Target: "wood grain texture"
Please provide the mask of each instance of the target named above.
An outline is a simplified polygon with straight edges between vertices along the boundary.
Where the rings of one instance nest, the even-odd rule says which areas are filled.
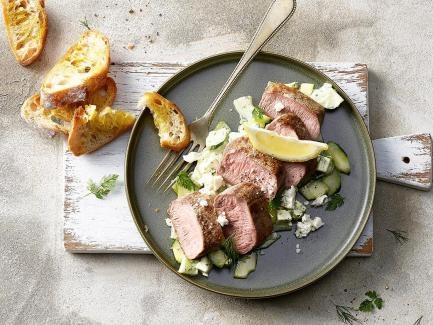
[[[376,153],[377,178],[386,181],[411,187],[416,189],[428,191],[432,186],[432,139],[430,134],[420,134],[416,135],[411,135],[377,139],[373,141],[374,149]]]
[[[75,253],[151,253],[148,249],[136,228],[130,213],[124,189],[124,157],[127,143],[128,135],[124,135],[115,141],[93,153],[79,158],[71,156],[65,145],[64,161],[65,177],[64,222],[64,245],[66,250]],[[110,66],[110,74],[117,83],[118,93],[114,107],[125,109],[138,115],[137,102],[143,92],[157,89],[161,85],[170,77],[185,66],[174,63],[145,63],[127,62]],[[351,98],[368,126],[368,102],[367,98],[368,80],[367,68],[365,64],[347,63],[311,63],[336,82]],[[106,200],[99,200],[91,196],[86,196],[87,192],[86,188],[88,179],[99,181],[102,176],[114,173],[119,174],[119,181],[115,189]],[[373,249],[373,220],[371,215],[362,235],[349,256],[370,256]]]

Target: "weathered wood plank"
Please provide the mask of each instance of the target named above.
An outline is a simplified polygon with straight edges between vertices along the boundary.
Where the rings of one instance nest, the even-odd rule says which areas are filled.
[[[93,153],[78,159],[74,157],[65,149],[64,162],[65,166],[64,235],[65,250],[76,253],[150,253],[138,232],[129,211],[123,185],[123,176],[124,156],[128,135],[124,135],[112,143]],[[123,63],[111,65],[109,74],[117,81],[118,93],[114,106],[123,108],[137,114],[136,103],[143,92],[157,89],[164,81],[184,67],[183,65],[166,63]],[[367,79],[367,68],[364,64],[342,63],[312,63],[338,83],[353,101],[368,125]],[[110,195],[109,199],[101,201],[89,196],[85,196],[87,192],[86,188],[88,179],[98,180],[103,176],[112,173],[119,174],[119,186]],[[372,254],[373,226],[371,215],[363,234],[351,253],[352,256],[368,256]]]
[[[377,139],[373,141],[374,149],[376,153],[377,178],[382,180],[411,187],[416,189],[428,191],[432,186],[432,139],[430,134],[420,134],[416,135],[411,135]]]

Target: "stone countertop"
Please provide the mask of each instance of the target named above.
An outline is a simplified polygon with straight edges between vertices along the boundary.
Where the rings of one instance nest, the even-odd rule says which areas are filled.
[[[188,63],[212,54],[245,48],[268,5],[269,0],[231,1],[198,1],[194,0],[140,1],[67,1],[46,1],[49,29],[45,50],[40,59],[26,69],[18,65],[10,51],[2,24],[0,35],[0,130],[0,324],[229,324],[334,324],[338,322],[333,302],[344,305],[358,305],[367,289],[377,290],[386,302],[383,309],[372,314],[359,314],[359,318],[369,324],[413,324],[418,317],[424,316],[422,324],[433,323],[432,277],[433,269],[432,202],[433,192],[423,192],[379,182],[374,206],[375,252],[371,258],[346,258],[334,271],[318,282],[296,293],[274,299],[249,301],[216,295],[188,284],[167,269],[152,256],[106,255],[72,255],[63,250],[62,215],[63,187],[62,166],[62,138],[51,139],[27,126],[19,117],[20,106],[25,99],[36,91],[44,74],[83,31],[79,21],[86,16],[91,26],[105,32],[110,39],[112,61],[164,61]],[[372,138],[424,132],[433,133],[431,113],[433,74],[433,21],[431,17],[431,4],[427,1],[402,2],[398,4],[394,1],[307,1],[299,0],[297,13],[265,49],[269,51],[292,56],[306,61],[361,62],[368,64],[371,128]],[[406,230],[410,239],[405,245],[398,245],[386,228]]]

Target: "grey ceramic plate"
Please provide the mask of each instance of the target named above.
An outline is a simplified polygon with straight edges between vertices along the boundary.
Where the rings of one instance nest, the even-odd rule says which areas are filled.
[[[304,239],[297,239],[294,235],[294,231],[281,233],[282,237],[259,256],[256,271],[244,280],[234,279],[230,269],[213,270],[208,278],[200,276],[195,277],[179,276],[196,285],[215,292],[235,296],[255,298],[276,296],[297,290],[324,276],[340,262],[355,244],[365,226],[372,204],[375,186],[375,170],[373,150],[369,136],[361,117],[351,101],[343,91],[323,74],[310,66],[297,60],[267,53],[260,53],[243,74],[220,107],[214,121],[224,120],[236,131],[240,119],[232,105],[233,99],[245,95],[252,95],[256,104],[260,98],[265,86],[269,80],[285,82],[297,81],[319,84],[330,81],[346,101],[334,112],[327,112],[322,128],[323,139],[335,141],[345,149],[351,159],[352,173],[348,176],[343,176],[341,193],[346,199],[344,205],[335,211],[329,212],[322,208],[310,212],[314,216],[321,216],[326,225]],[[134,220],[142,236],[157,258],[175,273],[178,267],[170,250],[169,228],[165,224],[166,212],[169,202],[175,198],[174,193],[160,194],[145,183],[167,151],[160,149],[159,140],[149,113],[143,112],[138,119],[132,132],[127,151],[126,168],[126,181],[127,195]],[[183,111],[189,122],[203,114],[217,94],[240,58],[241,53],[227,53],[205,59],[190,66],[171,78],[159,89],[160,93],[176,103]],[[300,244],[302,252],[297,255],[295,250],[296,244]]]

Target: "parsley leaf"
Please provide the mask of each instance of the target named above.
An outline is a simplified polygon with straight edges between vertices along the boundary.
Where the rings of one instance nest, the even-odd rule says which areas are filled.
[[[366,300],[362,301],[359,307],[359,310],[363,312],[371,312],[376,308],[380,310],[383,306],[383,299],[379,297],[376,291],[369,291],[364,294],[370,299],[364,299]]]
[[[335,210],[340,207],[344,204],[344,197],[343,197],[338,193],[336,193],[330,196],[326,206],[326,209],[327,211],[331,211]]]
[[[89,179],[87,188],[89,192],[89,194],[94,194],[96,198],[101,199],[103,199],[109,194],[116,184],[119,175],[115,174],[110,174],[103,177],[102,178],[99,184],[96,184],[93,180]]]
[[[397,230],[385,229],[392,234],[397,242],[402,245],[408,241],[409,239],[407,236],[407,232],[405,231]]]
[[[336,308],[336,310],[338,317],[343,323],[347,324],[360,323],[359,319],[357,318],[352,314],[353,308],[346,306],[338,305],[334,304]]]
[[[177,183],[184,188],[188,190],[194,192],[201,188],[200,187],[199,185],[195,183],[185,171],[182,171],[178,174],[177,179]]]

